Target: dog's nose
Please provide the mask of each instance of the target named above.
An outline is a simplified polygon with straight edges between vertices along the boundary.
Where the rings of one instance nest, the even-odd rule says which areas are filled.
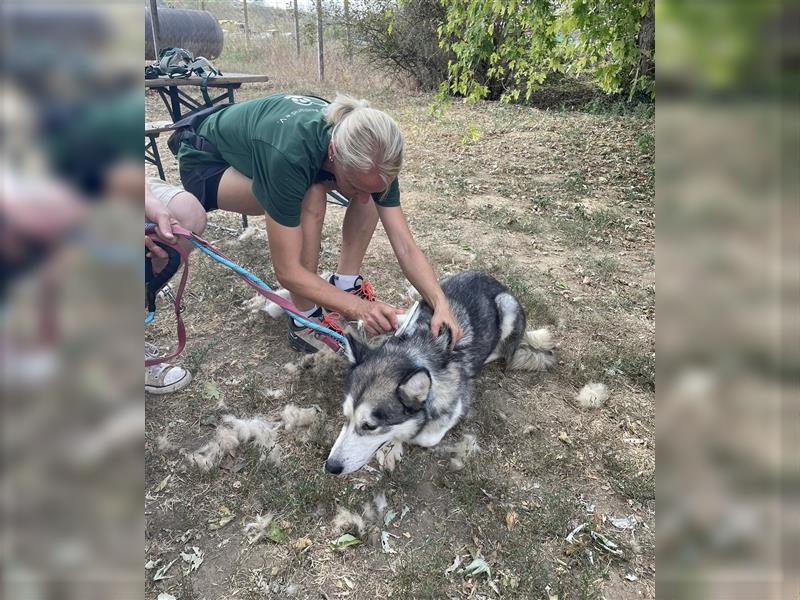
[[[325,466],[326,471],[332,474],[336,475],[340,474],[343,470],[343,465],[340,463],[332,462],[326,459]]]

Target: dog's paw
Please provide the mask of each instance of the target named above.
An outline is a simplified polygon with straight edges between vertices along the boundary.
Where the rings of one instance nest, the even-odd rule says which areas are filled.
[[[398,466],[403,454],[403,446],[402,442],[390,442],[381,448],[376,452],[376,456],[379,467],[383,470],[393,472],[397,466]]]

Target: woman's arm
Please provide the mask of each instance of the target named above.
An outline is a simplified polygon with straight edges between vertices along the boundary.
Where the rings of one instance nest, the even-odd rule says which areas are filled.
[[[463,334],[459,325],[451,313],[448,301],[439,284],[431,266],[414,240],[403,213],[400,207],[384,207],[378,206],[379,215],[399,264],[409,282],[419,291],[425,301],[432,307],[434,312],[431,322],[431,330],[434,335],[439,335],[441,325],[447,325],[452,333],[452,341],[451,348],[459,341]]]
[[[276,277],[281,284],[293,293],[308,299],[319,305],[340,313],[352,320],[362,320],[368,333],[376,335],[388,332],[397,328],[397,320],[394,307],[381,302],[370,302],[338,289],[303,267],[300,260],[302,245],[302,232],[300,227],[288,227],[280,224],[266,214],[266,225],[269,246]]]

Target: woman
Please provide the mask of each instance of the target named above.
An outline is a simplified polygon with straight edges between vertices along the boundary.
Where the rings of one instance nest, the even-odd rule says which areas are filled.
[[[221,209],[248,215],[265,214],[269,245],[276,277],[292,294],[293,303],[306,317],[328,323],[321,306],[363,323],[368,333],[378,335],[397,328],[396,309],[374,299],[369,285],[360,275],[363,259],[379,218],[404,274],[434,310],[431,329],[436,336],[443,324],[451,329],[454,345],[462,334],[430,265],[415,243],[400,206],[397,177],[402,164],[403,138],[395,122],[386,114],[348,96],[338,95],[332,104],[316,97],[279,94],[226,107],[210,115],[190,131],[180,132],[178,156],[183,187],[199,199],[206,211]],[[350,200],[343,222],[342,248],[337,270],[328,283],[317,276],[322,227],[326,210],[326,192],[336,189]],[[314,331],[289,319],[289,343],[295,349],[313,353],[324,345]]]

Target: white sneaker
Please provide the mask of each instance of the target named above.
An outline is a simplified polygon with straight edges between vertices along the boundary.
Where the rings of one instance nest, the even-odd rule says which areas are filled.
[[[145,368],[145,392],[152,394],[161,395],[171,393],[184,388],[191,382],[192,376],[190,372],[182,367],[171,365],[167,363],[161,363]],[[145,359],[155,358],[159,356],[158,348],[151,344],[145,343]]]

